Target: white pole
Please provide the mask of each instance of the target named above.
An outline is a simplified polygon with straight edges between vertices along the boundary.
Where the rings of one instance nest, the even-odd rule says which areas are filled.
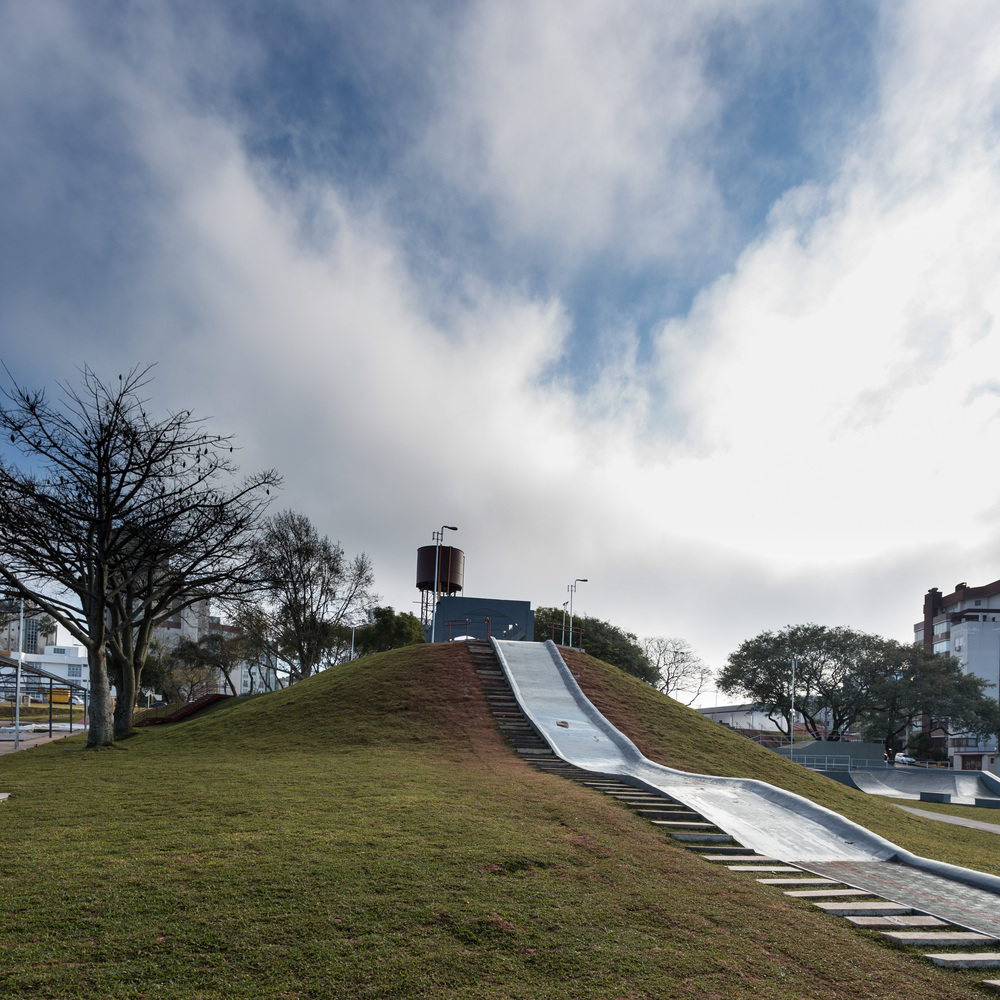
[[[576,591],[578,582],[588,582],[587,578],[576,578],[572,584],[566,587],[570,594],[569,606],[570,610],[570,646],[572,649],[573,641],[573,597]]]
[[[791,661],[792,669],[791,692],[790,736],[790,759],[794,762],[794,717],[795,711],[794,707],[795,693],[795,684],[796,658],[793,657]]]
[[[15,733],[14,750],[19,749],[19,730],[20,724],[19,720],[20,710],[21,684],[21,668],[23,653],[23,594],[20,599],[19,628],[18,659],[16,677]]]
[[[436,540],[437,546],[436,552],[434,582],[434,602],[432,610],[432,622],[431,643],[435,643],[436,633],[436,616],[439,593],[439,576],[441,543],[444,536],[444,530],[458,531],[457,527],[443,525],[439,531],[432,533],[432,537]]]

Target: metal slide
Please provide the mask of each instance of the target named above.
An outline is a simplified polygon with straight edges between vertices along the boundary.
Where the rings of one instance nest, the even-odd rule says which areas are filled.
[[[925,904],[932,898],[942,901],[932,912],[951,906],[951,920],[986,933],[1000,934],[1000,881],[998,877],[918,857],[840,815],[795,794],[757,780],[700,775],[679,771],[656,763],[643,756],[632,742],[606,720],[580,689],[554,643],[510,642],[491,640],[521,708],[557,756],[571,764],[598,774],[622,779],[638,787],[659,790],[691,808],[741,843],[763,855],[836,877],[850,885],[904,901],[922,893]]]

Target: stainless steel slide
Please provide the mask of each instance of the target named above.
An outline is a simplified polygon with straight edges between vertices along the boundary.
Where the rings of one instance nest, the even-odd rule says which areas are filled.
[[[864,871],[878,871],[883,884],[888,869],[908,865],[913,878],[962,884],[961,894],[978,898],[978,908],[994,915],[977,926],[1000,928],[1000,878],[916,856],[842,816],[804,798],[761,781],[691,774],[660,765],[644,757],[631,741],[609,723],[582,692],[553,643],[493,641],[493,645],[517,699],[528,718],[558,756],[576,766],[598,774],[622,778],[639,787],[659,790],[693,809],[747,847],[769,857],[806,867],[836,867],[839,862],[858,875],[848,883],[864,889]],[[871,863],[894,862],[889,866]]]

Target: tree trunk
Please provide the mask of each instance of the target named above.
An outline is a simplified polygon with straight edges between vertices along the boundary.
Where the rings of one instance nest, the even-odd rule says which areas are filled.
[[[100,643],[89,650],[88,657],[90,672],[90,723],[87,747],[111,746],[114,742],[114,732],[110,682],[107,670],[107,661],[106,644]]]
[[[135,671],[129,664],[122,664],[121,675],[121,683],[116,685],[117,689],[117,696],[114,709],[114,735],[116,739],[122,739],[133,730],[134,710],[137,690]]]

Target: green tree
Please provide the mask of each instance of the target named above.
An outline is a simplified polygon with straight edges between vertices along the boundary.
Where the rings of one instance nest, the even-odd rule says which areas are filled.
[[[743,694],[788,733],[793,699],[795,712],[801,715],[808,731],[817,739],[839,740],[847,730],[853,728],[877,700],[874,690],[883,677],[887,664],[886,640],[846,628],[806,624],[787,627],[777,632],[767,631],[743,643],[729,658],[718,679],[719,688],[725,692]],[[792,697],[792,659],[795,663],[795,689]]]
[[[794,706],[814,738],[839,739],[848,729],[859,728],[888,747],[902,745],[902,734],[924,716],[950,720],[951,731],[986,735],[999,729],[1000,706],[984,694],[985,681],[964,672],[954,657],[933,655],[922,646],[904,644],[853,630],[808,624],[763,633],[743,643],[730,657],[718,679],[720,690],[744,695],[786,730],[792,707],[792,658],[796,659]]]
[[[925,718],[936,720],[946,727],[950,734],[971,733],[981,737],[996,735],[1000,732],[1000,705],[985,693],[988,681],[963,671],[961,663],[956,657],[931,653],[923,644],[903,644],[886,639],[884,646],[884,668],[878,681],[873,687],[871,705],[862,717],[864,732],[868,737],[885,743],[886,748],[904,745],[906,732]]]
[[[577,643],[581,634],[584,649],[589,654],[655,686],[659,679],[659,674],[646,655],[635,634],[627,632],[605,621],[587,616],[574,615],[573,626],[578,635],[573,641]],[[561,638],[562,609],[541,606],[535,610],[535,640],[543,642],[552,637],[553,631],[557,644]],[[567,617],[567,643],[569,638]]]
[[[374,582],[371,562],[364,553],[349,560],[340,544],[320,536],[307,516],[291,511],[284,511],[269,519],[256,547],[259,576],[267,598],[253,610],[234,615],[235,621],[286,664],[291,683],[306,678],[341,658],[345,651],[344,628],[349,622],[367,614],[377,599],[371,588]]]
[[[371,612],[369,623],[357,629],[355,636],[355,648],[358,655],[362,656],[426,642],[425,633],[419,619],[409,612],[396,613],[392,607],[375,607]]]

